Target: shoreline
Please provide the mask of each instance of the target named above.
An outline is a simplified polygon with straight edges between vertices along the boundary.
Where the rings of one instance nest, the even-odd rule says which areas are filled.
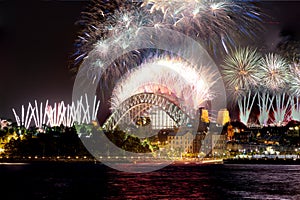
[[[0,158],[0,164],[3,163],[47,163],[51,162],[56,163],[65,163],[84,162],[100,162],[93,158],[85,157],[87,158],[72,158],[50,157],[36,158],[38,157],[28,158],[11,157],[13,158],[7,157],[4,157]]]
[[[233,159],[224,159],[224,164],[261,164],[278,165],[300,165],[300,159],[288,158],[251,158],[237,158],[239,159],[233,158],[235,159],[231,158]]]
[[[300,159],[286,158],[288,159],[276,158],[278,159],[268,158],[239,158],[217,159],[195,160],[135,160],[130,160],[118,159],[120,160],[113,159],[107,160],[109,159],[96,160],[98,159],[88,157],[84,158],[48,158],[0,158],[0,165],[7,164],[19,164],[24,163],[22,164],[45,163],[87,163],[100,164],[107,162],[118,164],[127,164],[138,165],[157,164],[168,163],[171,165],[199,165],[222,164],[248,164],[285,165],[300,165]]]
[[[97,163],[101,164],[103,161],[103,163],[108,162],[119,164],[131,164],[140,165],[155,164],[168,163],[172,165],[185,165],[206,164],[223,164],[223,159],[214,159],[194,160],[186,159],[183,160],[153,159],[148,160],[144,159],[135,159],[129,158],[131,159],[125,159],[121,158],[117,159],[109,158],[111,159],[104,158],[98,159],[98,160],[92,157],[28,157],[0,157],[0,164],[7,163],[29,163],[27,164],[34,163],[93,163]]]

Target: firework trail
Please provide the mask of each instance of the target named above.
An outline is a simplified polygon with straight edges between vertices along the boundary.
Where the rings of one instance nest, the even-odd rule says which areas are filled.
[[[258,92],[258,102],[259,114],[258,118],[260,125],[266,126],[268,122],[269,118],[269,115],[270,111],[274,98],[275,97],[271,96],[269,92],[265,90],[263,90]]]
[[[296,97],[290,96],[291,108],[291,116],[292,120],[300,121],[300,97],[298,96]]]
[[[272,108],[274,116],[273,124],[274,123],[280,125],[287,119],[287,111],[289,107],[290,101],[291,99],[286,97],[286,93],[284,92],[280,93],[277,93],[275,96],[275,103],[276,109]]]
[[[108,2],[97,0],[93,0],[90,4],[86,11],[82,13],[82,18],[78,23],[84,27],[80,34],[76,43],[78,50],[74,55],[76,57],[74,62],[80,62],[83,58],[87,56],[90,51],[95,48],[99,49],[100,53],[105,55],[109,53],[107,50],[110,44],[106,42],[108,38],[112,38],[115,43],[121,43],[122,46],[126,46],[127,41],[119,37],[123,33],[127,32],[127,38],[129,39],[135,36],[137,30],[141,27],[153,27],[153,24],[151,18],[146,10],[139,7],[140,3],[136,3],[122,0],[113,0]]]
[[[239,113],[240,121],[246,125],[247,125],[249,118],[254,102],[255,99],[257,95],[257,92],[253,93],[255,94],[253,96],[250,90],[249,91],[247,96],[243,96],[242,98],[238,99]]]
[[[84,101],[82,97],[76,102],[72,102],[72,105],[66,104],[62,101],[59,103],[54,103],[54,106],[49,105],[47,100],[44,107],[42,103],[38,104],[36,100],[33,107],[31,103],[28,103],[27,111],[25,116],[25,108],[22,104],[21,115],[21,119],[14,109],[12,109],[18,126],[23,126],[28,129],[34,123],[35,127],[42,128],[44,125],[52,127],[55,126],[59,126],[62,124],[65,126],[72,127],[74,123],[82,124],[83,123],[89,123],[93,120],[96,120],[96,118],[100,102],[96,101],[96,97],[95,95],[92,108],[90,108],[90,103],[88,100],[87,94]]]
[[[77,50],[74,55],[75,59],[75,66],[83,61],[89,54],[93,50],[97,52],[97,60],[91,63],[91,69],[89,69],[88,76],[95,82],[100,80],[99,74],[102,74],[104,69],[100,69],[104,65],[103,61],[108,60],[112,52],[116,52],[120,49],[125,49],[128,47],[139,32],[140,28],[145,27],[154,27],[153,16],[145,9],[140,7],[141,3],[124,0],[113,0],[108,2],[97,0],[93,0],[86,12],[82,12],[82,18],[78,23],[84,26],[76,42]],[[122,63],[127,63],[124,65],[131,65],[143,54],[143,50],[137,50],[128,53],[120,58],[112,62],[112,66],[114,65],[119,66],[118,70],[124,66]],[[79,69],[75,69],[76,72]]]

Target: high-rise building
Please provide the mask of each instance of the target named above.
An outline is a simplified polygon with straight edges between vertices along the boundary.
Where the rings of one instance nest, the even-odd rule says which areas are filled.
[[[200,107],[199,110],[199,121],[198,128],[197,132],[207,132],[209,124],[210,120],[209,122],[209,115],[208,110],[204,109],[204,107]]]
[[[204,109],[202,109],[201,117],[201,121],[208,124],[209,122],[209,115],[208,110]]]
[[[220,109],[218,112],[217,120],[217,124],[220,125],[224,126],[227,122],[231,122],[230,121],[229,111],[225,108],[224,109]]]

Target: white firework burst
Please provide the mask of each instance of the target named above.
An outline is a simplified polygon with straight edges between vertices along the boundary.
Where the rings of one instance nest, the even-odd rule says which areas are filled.
[[[82,18],[78,23],[85,26],[77,40],[78,51],[74,54],[76,64],[80,63],[88,54],[94,48],[94,44],[105,40],[109,38],[114,38],[117,43],[125,48],[130,43],[130,39],[136,35],[140,27],[150,27],[160,29],[160,27],[172,29],[179,31],[195,39],[209,48],[214,54],[218,54],[221,46],[227,53],[229,48],[235,45],[239,39],[254,38],[258,30],[261,29],[262,13],[259,9],[253,2],[208,0],[201,1],[195,0],[185,0],[181,1],[177,0],[172,1],[158,0],[133,1],[129,0],[112,0],[108,2],[97,0],[93,0],[87,11],[82,13]],[[127,38],[119,37],[122,32],[127,32]]]
[[[260,63],[261,57],[257,50],[249,47],[244,48],[236,48],[231,55],[229,55],[225,58],[224,65],[222,65],[222,69],[223,79],[228,88],[234,88],[234,99],[238,102],[239,112],[240,121],[247,125],[252,108],[258,92],[251,92],[252,89],[258,86],[260,80],[259,75],[259,71],[258,67]]]
[[[78,38],[77,42],[78,50],[75,54],[75,64],[78,63],[88,56],[88,53],[95,48],[104,55],[107,51],[107,39],[109,39],[109,46],[116,46],[126,48],[129,44],[131,40],[137,34],[140,27],[153,27],[154,25],[152,20],[152,16],[144,9],[140,7],[140,3],[135,3],[127,0],[123,1],[118,0],[114,0],[109,3],[97,0],[94,0],[90,5],[90,10],[82,13],[82,18],[79,22],[79,24],[83,24],[85,25]],[[122,35],[126,32],[126,36]]]
[[[213,95],[210,89],[216,80],[214,78],[216,74],[210,73],[203,67],[196,69],[195,66],[178,59],[166,58],[161,57],[146,62],[140,66],[123,76],[121,80],[117,83],[112,96],[112,109],[117,108],[121,103],[132,95],[145,92],[150,93],[158,93],[165,94],[169,97],[188,108],[197,109],[205,101],[211,99]]]
[[[300,96],[300,63],[296,62],[295,62],[290,65],[291,76],[290,74],[289,83],[290,93],[295,96]]]
[[[278,55],[273,53],[268,53],[262,60],[260,66],[261,71],[260,76],[262,81],[260,82],[262,87],[265,87],[272,91],[277,91],[285,89],[288,83],[290,77],[289,68],[287,61],[285,59]]]
[[[260,81],[259,73],[259,69],[258,67],[261,61],[261,57],[257,50],[248,47],[246,48],[238,48],[234,50],[232,54],[228,55],[224,60],[225,64],[221,66],[222,68],[222,73],[225,84],[230,88],[242,89],[243,90],[248,90],[258,85]]]
[[[260,29],[262,14],[260,10],[250,2],[229,1],[209,0],[174,0],[170,1],[162,0],[147,0],[141,5],[149,8],[150,13],[157,15],[157,13],[161,12],[163,16],[163,24],[169,24],[176,28],[176,30],[182,31],[192,37],[208,41],[206,44],[214,50],[214,52],[219,42],[223,48],[228,54],[228,46],[234,46],[234,39],[241,38],[244,36],[252,38],[255,34],[255,30]]]

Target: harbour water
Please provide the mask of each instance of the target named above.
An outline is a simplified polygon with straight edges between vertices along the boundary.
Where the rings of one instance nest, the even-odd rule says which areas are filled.
[[[257,165],[251,164],[247,165],[231,164],[195,165],[183,165],[178,164],[169,166],[154,172],[137,174],[120,172],[109,168],[102,164],[84,163],[59,163],[52,162],[48,163],[44,163],[24,164],[20,163],[14,164],[0,164],[0,186],[1,196],[6,199],[116,199],[124,200],[125,199],[300,199],[300,165]]]

